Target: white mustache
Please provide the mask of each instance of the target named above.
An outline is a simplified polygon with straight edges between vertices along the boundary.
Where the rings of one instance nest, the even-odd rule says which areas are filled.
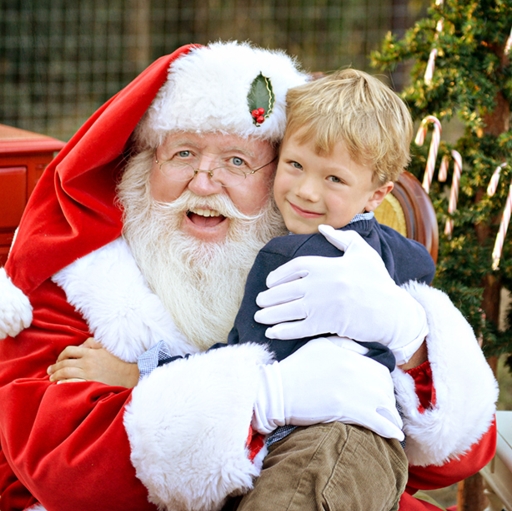
[[[236,219],[250,222],[256,220],[261,217],[262,213],[254,215],[247,215],[239,211],[230,198],[224,195],[214,195],[203,197],[195,194],[189,190],[185,190],[177,199],[172,202],[153,201],[153,204],[159,209],[163,210],[169,214],[181,213],[196,209],[209,209],[217,211],[223,216],[230,219]]]

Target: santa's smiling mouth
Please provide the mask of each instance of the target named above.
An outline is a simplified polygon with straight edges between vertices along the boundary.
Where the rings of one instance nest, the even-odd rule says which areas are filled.
[[[217,211],[216,210],[195,208],[187,211],[187,217],[191,222],[197,226],[206,227],[214,227],[226,220],[226,217]]]

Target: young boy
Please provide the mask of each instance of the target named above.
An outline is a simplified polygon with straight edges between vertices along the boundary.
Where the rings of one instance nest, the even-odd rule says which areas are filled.
[[[379,80],[361,71],[348,69],[292,89],[287,93],[287,127],[280,151],[278,166],[273,187],[275,200],[288,230],[297,236],[286,236],[273,239],[260,251],[248,276],[243,301],[228,340],[230,344],[245,342],[263,342],[269,345],[277,360],[281,360],[301,347],[308,339],[293,341],[270,340],[265,336],[266,326],[253,320],[259,308],[256,303],[258,294],[267,289],[266,280],[269,273],[295,257],[313,255],[337,257],[343,254],[318,232],[318,227],[323,224],[342,230],[354,230],[374,248],[382,258],[391,277],[400,285],[412,280],[431,283],[435,272],[434,263],[423,245],[402,236],[388,226],[382,226],[375,220],[373,212],[393,188],[393,184],[409,162],[409,147],[412,136],[412,121],[406,106],[401,99]],[[390,371],[395,367],[394,357],[382,346],[382,355],[391,360]],[[399,365],[405,363],[403,353],[395,354]]]
[[[378,252],[392,277],[398,285],[414,280],[430,283],[435,273],[434,263],[423,246],[376,222],[373,211],[393,188],[393,184],[408,163],[413,124],[406,106],[392,91],[377,79],[363,72],[347,69],[290,90],[287,96],[287,124],[274,183],[274,198],[291,235],[273,239],[260,251],[247,280],[243,301],[228,340],[229,344],[256,342],[267,344],[277,361],[284,359],[311,339],[271,340],[265,336],[267,326],[253,320],[259,308],[256,302],[258,294],[267,289],[266,280],[269,273],[295,257],[316,255],[336,257],[343,254],[317,231],[322,223],[343,230],[354,230]],[[287,426],[277,428],[267,439],[269,450],[262,473],[251,493],[242,500],[237,510],[254,509],[251,503],[267,501],[268,509],[287,509],[291,503],[298,509],[319,509],[327,503],[329,509],[396,509],[407,479],[407,461],[398,440],[380,438],[375,434],[357,426],[336,423],[298,428]],[[340,342],[359,350],[393,370],[396,363],[405,364],[403,346],[394,351],[378,343],[356,342],[346,339]],[[346,429],[346,443],[334,447],[328,442],[332,428]]]

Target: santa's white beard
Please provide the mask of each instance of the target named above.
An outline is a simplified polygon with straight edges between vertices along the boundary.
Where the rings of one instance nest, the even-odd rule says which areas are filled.
[[[199,197],[187,190],[173,203],[156,202],[149,193],[149,185],[130,187],[130,174],[137,174],[137,165],[151,164],[149,159],[139,156],[127,170],[120,186],[120,199],[125,210],[124,234],[136,260],[151,289],[157,294],[171,315],[176,325],[197,349],[204,350],[217,342],[225,342],[232,326],[243,295],[246,277],[260,248],[273,237],[284,234],[285,230],[280,214],[271,201],[257,217],[247,217],[239,212],[226,195]],[[185,212],[199,206],[218,211],[229,219],[230,225],[227,237],[221,242],[206,242],[185,234],[179,228]]]

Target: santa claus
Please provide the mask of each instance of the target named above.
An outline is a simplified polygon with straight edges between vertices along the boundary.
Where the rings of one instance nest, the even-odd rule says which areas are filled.
[[[27,509],[65,510],[120,509],[220,510],[228,496],[249,491],[260,471],[265,444],[258,432],[266,414],[279,409],[283,424],[310,424],[340,420],[362,425],[385,435],[401,426],[395,415],[394,387],[403,416],[410,482],[399,509],[431,509],[430,504],[413,498],[414,491],[449,485],[479,470],[494,455],[496,383],[468,324],[443,293],[418,283],[402,293],[377,285],[368,292],[397,298],[391,314],[383,315],[351,285],[366,271],[364,253],[344,272],[349,257],[338,258],[339,272],[349,276],[340,292],[325,297],[321,281],[335,278],[304,258],[301,287],[308,290],[297,305],[292,275],[284,279],[293,284],[288,304],[267,302],[269,314],[283,322],[301,318],[308,335],[337,330],[336,317],[322,317],[322,332],[311,332],[307,311],[324,309],[323,302],[337,303],[344,317],[369,318],[366,340],[408,335],[417,328],[410,320],[419,307],[425,311],[429,332],[418,354],[392,376],[384,371],[368,371],[366,356],[341,353],[342,348],[313,340],[279,365],[279,378],[268,379],[262,368],[271,358],[261,346],[243,345],[207,351],[212,344],[226,339],[242,296],[245,277],[259,248],[284,229],[269,196],[277,147],[285,129],[285,92],[308,78],[287,55],[236,43],[215,43],[205,47],[187,46],[157,61],[93,115],[47,168],[28,204],[5,268],[0,272],[0,454],[0,508],[4,511]],[[66,346],[82,344],[91,334],[113,355],[132,363],[162,340],[174,361],[155,369],[131,390],[90,381],[59,385],[50,381],[46,371]],[[202,162],[185,180],[167,180],[159,165],[173,154],[195,150]],[[240,166],[236,186],[225,169]],[[383,398],[377,408],[370,397],[377,394]]]

